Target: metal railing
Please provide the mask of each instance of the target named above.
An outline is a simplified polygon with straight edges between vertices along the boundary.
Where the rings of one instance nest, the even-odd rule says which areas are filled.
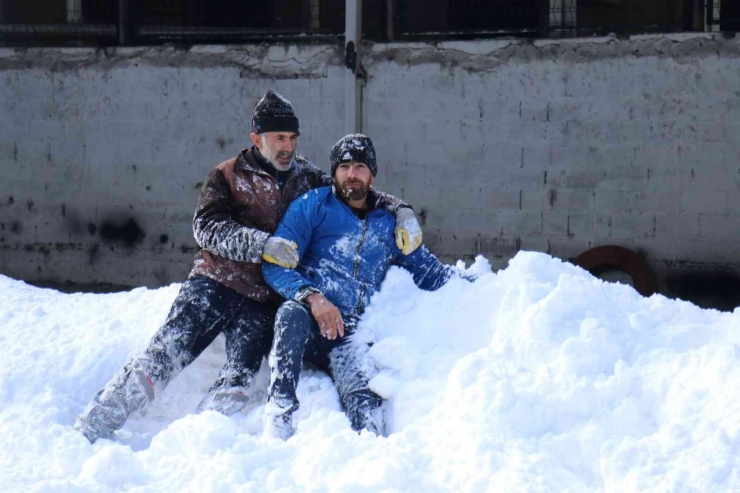
[[[594,34],[614,34],[621,35],[680,32],[695,30],[693,20],[696,13],[685,0],[593,0],[577,7],[576,24],[571,28],[573,33],[579,36]]]
[[[217,43],[221,44],[266,41],[336,41],[344,35],[345,0],[282,0],[279,10],[274,2],[219,0],[0,0],[0,45],[11,46],[47,45],[124,45]],[[398,39],[459,39],[502,36],[539,37],[583,36],[614,33],[620,35],[657,32],[705,31],[740,31],[740,2],[732,0],[437,0],[364,0],[363,5],[363,37],[378,41]]]
[[[61,0],[45,2],[25,2],[21,0],[0,0],[0,45],[65,45],[96,44],[109,45],[118,43],[118,28],[116,24],[116,0]]]
[[[706,24],[710,31],[723,31],[736,32],[740,31],[740,2],[729,0],[706,0]]]
[[[577,0],[550,0],[548,27],[548,31],[567,31],[573,29],[577,24]]]
[[[524,35],[535,36],[542,27],[543,0],[451,0],[429,3],[422,0],[398,0],[397,32],[400,39],[447,37],[461,38],[472,37],[490,37],[512,35]]]
[[[13,46],[44,45],[131,45],[173,43],[184,44],[207,43],[236,43],[279,39],[301,41],[329,38],[333,40],[344,31],[344,2],[333,0],[286,0],[284,9],[276,11],[272,2],[217,0],[33,0],[0,0],[0,45]],[[35,8],[28,8],[29,3],[33,3]]]
[[[713,12],[714,23],[721,26],[721,30],[728,30],[731,24],[727,22],[727,13],[719,11],[717,5],[720,0],[707,0],[711,4],[705,4],[703,0],[477,0],[444,0],[431,3],[420,9],[421,0],[397,0],[399,4],[398,22],[398,38],[419,38],[525,36],[552,37],[601,35],[613,33],[619,35],[666,32],[704,31],[704,12]],[[729,5],[733,0],[725,0]]]
[[[281,10],[275,10],[273,2],[256,1],[238,2],[227,0],[129,0],[130,33],[128,37],[136,44],[143,44],[167,42],[197,43],[210,42],[228,43],[291,38],[296,40],[301,38],[314,40],[318,38],[335,37],[343,32],[344,8],[339,9],[330,2],[322,0],[293,0],[285,3]]]
[[[720,16],[721,0],[706,0],[706,15],[705,19],[706,25],[712,27],[712,30],[719,30],[720,20]]]

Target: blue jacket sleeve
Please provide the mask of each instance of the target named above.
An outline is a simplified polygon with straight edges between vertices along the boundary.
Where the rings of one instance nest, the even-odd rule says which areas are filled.
[[[303,258],[307,248],[310,243],[317,216],[318,202],[318,194],[314,191],[310,191],[295,200],[287,210],[274,235],[297,243],[299,259]],[[293,299],[299,290],[308,286],[314,286],[311,282],[295,270],[286,268],[267,262],[262,262],[262,269],[263,275],[268,285],[286,299]]]
[[[438,289],[444,285],[456,272],[453,267],[441,263],[423,244],[419,248],[409,255],[404,255],[400,254],[396,258],[395,264],[402,267],[411,272],[415,283],[420,288],[429,291],[433,291]]]

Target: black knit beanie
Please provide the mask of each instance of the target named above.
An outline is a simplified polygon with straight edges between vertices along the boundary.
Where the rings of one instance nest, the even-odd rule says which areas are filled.
[[[337,142],[331,149],[330,155],[331,169],[331,176],[334,177],[338,165],[344,162],[354,161],[364,163],[370,170],[373,176],[376,176],[377,170],[376,155],[373,144],[370,138],[361,134],[352,134],[344,137]]]
[[[251,127],[253,132],[260,134],[267,132],[293,132],[299,135],[300,133],[299,123],[292,107],[291,103],[273,89],[269,89],[265,95],[258,103],[253,110]]]

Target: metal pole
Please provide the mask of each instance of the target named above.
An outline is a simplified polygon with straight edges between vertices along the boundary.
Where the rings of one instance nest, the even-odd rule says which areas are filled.
[[[118,0],[118,41],[119,45],[125,45],[129,42],[128,23],[128,0]]]
[[[704,8],[704,4],[703,0],[694,0],[693,23],[693,31],[705,31]]]
[[[395,0],[386,0],[385,4],[386,6],[386,25],[386,39],[389,41],[393,41],[396,37],[396,4]]]
[[[537,4],[539,8],[538,9],[538,35],[543,38],[547,37],[549,34],[550,6],[550,0],[538,0]]]
[[[707,0],[705,7],[705,24],[707,27],[707,31],[711,32],[715,31],[714,6],[714,0]]]
[[[566,29],[577,29],[577,0],[561,0],[562,8],[562,28],[565,32]]]
[[[320,0],[310,0],[310,28],[312,31],[316,31],[320,29]]]
[[[345,33],[345,65],[347,69],[345,73],[345,133],[356,133],[361,132],[362,123],[361,106],[361,82],[358,76],[362,72],[361,57],[362,11],[362,0],[346,0]]]
[[[67,23],[82,23],[82,0],[66,0],[67,18]]]

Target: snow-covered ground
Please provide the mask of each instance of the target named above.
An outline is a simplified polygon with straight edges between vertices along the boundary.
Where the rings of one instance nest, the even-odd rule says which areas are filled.
[[[286,443],[260,437],[265,381],[264,367],[250,412],[230,418],[215,413],[191,414],[225,359],[221,339],[176,379],[145,416],[133,416],[114,442],[103,440],[92,446],[71,427],[90,397],[132,356],[142,349],[164,319],[180,286],[105,295],[57,293],[0,276],[0,492],[140,491],[359,492],[727,492],[740,492],[740,312],[722,313],[657,296],[642,298],[630,287],[602,282],[584,271],[543,254],[521,252],[503,272],[484,275],[472,284],[456,280],[434,293],[417,290],[408,274],[394,268],[366,314],[364,325],[378,340],[370,352],[380,370],[373,387],[388,399],[385,405],[389,437],[352,433],[328,376],[305,370],[298,392],[302,406],[296,416],[297,432]],[[486,259],[479,259],[471,269],[490,273]]]

